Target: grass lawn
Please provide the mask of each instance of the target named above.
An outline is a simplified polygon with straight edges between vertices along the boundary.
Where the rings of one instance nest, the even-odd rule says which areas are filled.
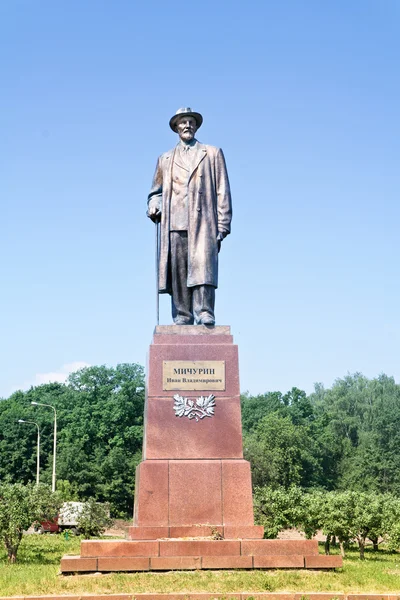
[[[80,538],[66,540],[60,535],[26,535],[22,543],[18,555],[18,563],[8,566],[5,552],[0,549],[0,596],[55,594],[113,593],[168,592],[210,592],[217,593],[240,592],[277,592],[281,591],[302,592],[367,592],[374,593],[395,592],[400,590],[400,553],[393,554],[381,549],[377,554],[367,549],[365,561],[360,561],[356,548],[349,550],[343,569],[336,572],[279,570],[271,571],[206,571],[126,574],[115,573],[98,576],[94,575],[62,576],[58,575],[61,556],[65,554],[79,554]]]

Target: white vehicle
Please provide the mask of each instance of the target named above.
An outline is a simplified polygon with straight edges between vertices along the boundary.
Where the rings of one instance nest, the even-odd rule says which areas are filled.
[[[58,514],[52,519],[34,524],[34,529],[39,533],[59,533],[65,530],[69,530],[74,534],[80,534],[78,523],[80,517],[85,507],[86,502],[70,501],[67,502],[64,502],[60,509]],[[97,505],[103,506],[106,510],[108,518],[110,515],[109,503],[96,503]]]
[[[58,521],[59,531],[64,531],[62,530],[69,529],[77,534],[78,530],[77,522],[84,506],[84,502],[71,501],[67,502],[64,502],[60,509],[58,517]]]
[[[76,534],[79,533],[77,522],[84,506],[83,502],[68,501],[70,502],[64,502],[60,509],[59,513],[54,518],[34,524],[34,528],[39,534],[50,533],[59,533],[67,529]]]

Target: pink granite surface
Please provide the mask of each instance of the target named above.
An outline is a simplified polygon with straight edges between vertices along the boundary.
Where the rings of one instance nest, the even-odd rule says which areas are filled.
[[[254,568],[304,568],[304,555],[278,555],[276,556],[273,555],[269,556],[253,556],[253,564]]]
[[[184,570],[201,569],[201,557],[189,556],[175,556],[173,557],[154,557],[150,559],[150,566],[152,570]]]
[[[83,540],[81,543],[81,558],[108,557],[142,557],[159,556],[159,541],[148,541],[94,540]]]
[[[222,524],[221,462],[204,460],[193,461],[187,460],[175,461],[171,460],[169,464],[169,522],[170,526],[201,524]]]
[[[144,458],[138,469],[135,504],[135,525],[139,528],[131,534],[137,539],[148,539],[159,531],[165,535],[165,530],[143,531],[138,529],[145,527],[170,527],[170,537],[174,527],[190,527],[198,525],[249,527],[254,525],[249,464],[243,460],[238,359],[238,348],[233,342],[229,327],[217,327],[213,328],[188,326],[159,326],[156,330],[149,354],[148,383],[146,396]],[[209,395],[213,390],[200,391],[163,391],[162,386],[162,363],[169,360],[202,361],[225,361],[225,391],[214,391],[216,400],[215,415],[198,420],[175,416],[173,395],[177,394],[194,399],[202,395]]]
[[[202,556],[202,569],[251,569],[253,565],[253,560],[251,556]]]
[[[245,526],[241,525],[225,525],[223,529],[224,537],[227,539],[262,539],[264,534],[264,526],[252,525]]]
[[[170,537],[169,530],[170,528],[167,526],[147,526],[132,526],[128,528],[128,539],[137,540],[155,540],[161,538],[166,538]]]
[[[263,539],[264,528],[262,526],[250,525],[217,525],[202,525],[196,525],[174,526],[155,526],[151,527],[141,526],[130,526],[128,529],[128,539],[135,540],[153,540],[171,538],[206,537],[211,537],[217,531],[224,539]]]
[[[168,461],[158,461],[146,461],[139,464],[136,470],[136,475],[135,513],[134,515],[135,525],[142,526],[168,526],[168,474],[169,468]]]
[[[251,481],[250,462],[243,460],[233,460],[231,461],[222,461],[222,476],[223,498],[223,521],[224,525],[254,525],[252,490]]]
[[[94,540],[81,542],[82,556],[90,554],[91,558],[64,556],[61,562],[61,569],[63,573],[80,572],[134,571],[188,569],[268,569],[292,568],[300,569],[334,569],[342,566],[342,556],[310,555],[296,554],[293,550],[299,549],[298,540],[284,540],[286,550],[280,554],[243,554],[243,542],[231,540],[214,541],[204,540],[178,540],[174,539],[155,542],[130,542]],[[350,595],[348,600],[375,600],[375,595]],[[312,593],[313,600],[330,600],[329,593]],[[294,599],[301,600],[301,594],[296,594]],[[387,600],[396,600],[394,596]],[[262,597],[259,593],[254,596]]]
[[[202,540],[173,540],[171,541],[160,541],[160,556],[231,556],[229,555],[240,556],[240,542],[231,540],[214,541]]]
[[[67,555],[62,558],[60,567],[62,572],[81,572],[97,571],[97,558],[82,558],[78,556],[69,556]]]
[[[321,568],[325,569],[326,568],[335,568],[343,566],[343,558],[339,555],[333,555],[329,556],[325,555],[315,555],[311,556],[305,556],[305,564],[306,568],[310,568],[314,569]]]
[[[199,460],[144,460],[137,468],[139,474],[135,504],[135,526],[139,528],[154,528],[154,532],[146,539],[153,539],[159,534],[163,537],[167,535],[167,527],[210,525],[254,526],[253,515],[251,481],[248,461],[242,460]],[[140,531],[136,539],[143,535]],[[168,536],[172,537],[171,531]]]
[[[213,336],[199,335],[195,336],[191,335],[179,335],[179,343],[185,345],[194,344],[201,345],[205,344],[208,345],[223,344],[227,344],[231,345],[233,342],[233,336],[229,335],[211,335]],[[163,335],[155,335],[153,341],[154,345],[166,345],[175,344],[177,341],[177,336],[172,334],[165,334]]]
[[[288,555],[318,555],[318,542],[315,540],[243,540],[241,543],[241,555],[264,556],[268,556],[273,555],[277,556]]]
[[[211,536],[215,527],[210,525],[191,525],[187,526],[171,526],[169,529],[169,537],[172,538],[199,537],[204,537]],[[222,535],[224,529],[222,525],[215,528]]]
[[[150,568],[150,561],[149,557],[99,557],[96,570],[101,572],[124,571],[148,571]]]
[[[198,421],[194,419],[189,419],[185,416],[179,417],[175,415],[173,396],[175,392],[170,392],[171,396],[167,398],[147,398],[146,423],[144,447],[144,459],[153,459],[242,458],[242,436],[240,398],[237,396],[233,398],[220,397],[219,392],[215,392],[216,399],[215,414],[211,417],[206,417]],[[184,396],[195,399],[202,393],[192,392],[184,392]]]

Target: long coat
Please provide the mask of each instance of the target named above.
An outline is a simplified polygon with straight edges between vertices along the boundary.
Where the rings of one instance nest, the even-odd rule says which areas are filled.
[[[218,249],[217,238],[218,232],[230,233],[230,226],[232,214],[230,187],[223,153],[221,149],[197,142],[188,185],[188,272],[187,287],[207,284],[218,288]],[[176,148],[159,156],[148,201],[149,208],[156,207],[161,210],[161,238],[159,268],[159,293],[171,293],[171,288],[169,268],[170,250],[169,234],[170,230],[170,210],[174,159]]]

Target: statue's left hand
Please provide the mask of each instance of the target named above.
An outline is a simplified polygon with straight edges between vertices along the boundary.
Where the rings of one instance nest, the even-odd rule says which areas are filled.
[[[217,236],[217,240],[218,252],[219,253],[221,248],[221,244],[223,240],[226,235],[222,232],[218,232]]]

